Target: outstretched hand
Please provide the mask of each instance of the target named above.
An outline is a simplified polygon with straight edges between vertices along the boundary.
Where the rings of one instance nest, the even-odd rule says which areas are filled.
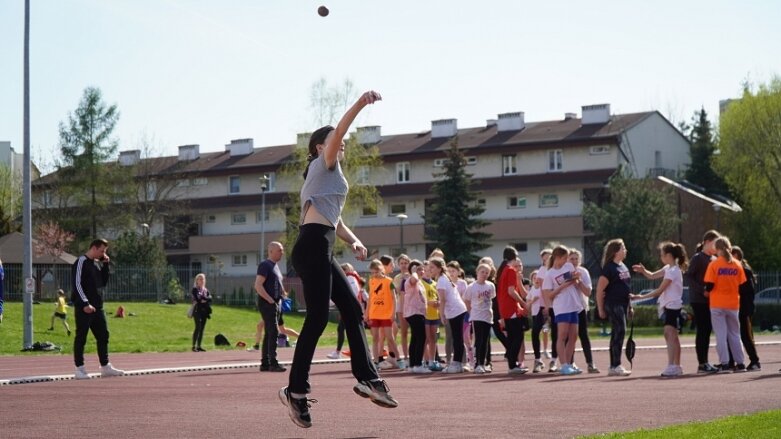
[[[359,98],[359,102],[363,104],[364,106],[372,104],[382,99],[381,95],[377,92],[371,90],[366,92]]]
[[[355,256],[357,260],[362,261],[366,259],[367,255],[367,248],[359,241],[357,241],[352,244],[352,251]]]

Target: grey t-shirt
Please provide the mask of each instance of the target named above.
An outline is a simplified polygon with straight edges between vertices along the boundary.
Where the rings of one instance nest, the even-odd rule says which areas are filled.
[[[309,164],[309,172],[300,192],[301,204],[301,221],[302,223],[310,203],[316,207],[317,211],[322,214],[335,228],[340,219],[342,210],[346,201],[349,186],[338,161],[333,169],[328,169],[324,158],[321,154]]]

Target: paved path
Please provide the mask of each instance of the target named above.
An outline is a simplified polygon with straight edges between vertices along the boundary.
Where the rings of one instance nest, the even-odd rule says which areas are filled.
[[[212,351],[204,353],[112,354],[112,363],[132,373],[126,377],[77,381],[69,379],[72,369],[69,356],[36,356],[0,357],[0,382],[27,382],[19,378],[36,376],[51,377],[58,380],[0,386],[0,434],[3,438],[68,437],[154,438],[333,437],[572,437],[584,434],[647,428],[744,413],[781,408],[781,337],[761,337],[760,353],[764,368],[763,372],[705,376],[692,374],[695,364],[693,348],[683,349],[684,368],[689,375],[671,380],[657,376],[666,363],[664,349],[638,349],[633,376],[624,378],[607,377],[605,373],[566,377],[545,373],[511,377],[506,374],[507,366],[495,359],[495,373],[481,376],[471,374],[418,376],[396,370],[383,374],[401,405],[398,409],[382,409],[351,393],[353,381],[347,363],[329,362],[312,368],[313,395],[319,401],[313,408],[314,427],[305,431],[293,425],[275,393],[287,381],[287,374],[258,373],[258,353],[242,351]],[[596,340],[595,361],[604,368],[609,363],[604,340]],[[661,339],[640,339],[639,346],[660,345]],[[282,360],[292,357],[292,349],[281,349]],[[89,370],[97,370],[94,355],[87,360]],[[328,350],[319,350],[318,357],[323,359]],[[582,361],[582,354],[576,353],[576,361]]]

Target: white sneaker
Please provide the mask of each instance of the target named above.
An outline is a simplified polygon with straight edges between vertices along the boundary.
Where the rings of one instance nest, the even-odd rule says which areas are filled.
[[[126,373],[122,370],[117,369],[112,366],[110,362],[106,365],[101,367],[101,377],[123,376]]]
[[[419,374],[430,374],[434,372],[427,367],[425,366],[420,365],[422,366],[416,366],[409,369],[412,373]]]
[[[661,374],[661,376],[666,377],[674,377],[679,376],[683,374],[682,368],[679,367],[681,366],[673,365],[672,364],[667,366]]]
[[[552,359],[551,358],[551,356],[549,352],[548,351],[544,351],[543,353],[543,357],[548,360]]]
[[[484,366],[479,365],[474,369],[474,373],[477,374],[485,374],[486,372]]]
[[[556,359],[554,359],[550,361],[549,366],[549,370],[548,368],[549,373],[554,373],[558,371],[559,369],[556,363]]]
[[[75,371],[74,378],[78,380],[85,379],[91,379],[90,375],[86,372],[85,366],[81,365],[83,366],[76,367]]]
[[[406,361],[404,359],[400,359],[397,361],[397,365],[399,369],[406,369],[407,367]]]
[[[484,368],[486,372],[486,373],[490,373],[494,370],[492,370],[492,365],[488,364],[489,365],[485,365]]]
[[[453,361],[452,363],[445,368],[442,372],[443,373],[463,373],[464,371],[462,364],[459,362]]]
[[[631,374],[631,371],[628,371],[624,369],[622,365],[620,365],[614,368],[609,368],[608,372],[608,376],[627,376]]]
[[[341,357],[341,352],[337,350],[334,351],[328,354],[327,355],[326,357],[330,359],[340,359]]]
[[[532,371],[533,373],[537,373],[541,372],[544,366],[542,361],[540,360],[535,360],[534,366]]]
[[[397,366],[387,360],[383,360],[383,361],[379,363],[378,368],[381,370],[387,370],[396,368]]]
[[[471,372],[473,371],[472,367],[468,364],[463,364],[462,367],[464,372]]]

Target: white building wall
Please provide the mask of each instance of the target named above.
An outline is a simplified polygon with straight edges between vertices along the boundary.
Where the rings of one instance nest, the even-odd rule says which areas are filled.
[[[632,154],[634,158],[638,177],[644,177],[648,175],[649,169],[656,168],[655,151],[661,151],[661,167],[679,172],[685,170],[690,162],[690,146],[687,140],[658,113],[654,113],[635,126],[628,130],[625,137],[626,142],[625,147],[631,148]]]

